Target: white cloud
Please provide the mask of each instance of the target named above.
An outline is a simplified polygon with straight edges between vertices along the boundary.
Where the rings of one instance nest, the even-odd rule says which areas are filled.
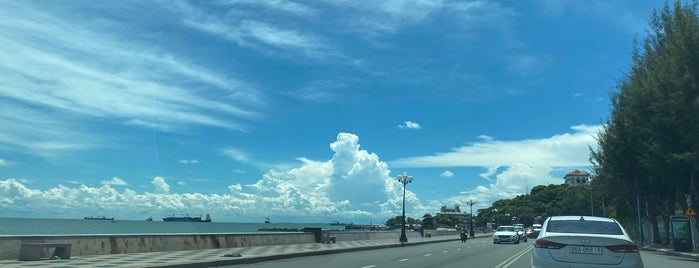
[[[549,65],[551,60],[544,56],[540,56],[529,54],[517,54],[515,55],[504,55],[503,58],[506,63],[509,70],[516,73],[526,75],[534,73]]]
[[[439,200],[425,200],[426,205],[433,207],[443,204],[464,204],[466,200],[472,199],[477,201],[477,207],[486,207],[498,200],[512,198],[518,195],[525,194],[528,190],[537,185],[559,184],[563,182],[561,178],[554,177],[552,173],[557,169],[582,168],[589,166],[588,158],[589,152],[588,146],[596,147],[596,136],[601,126],[580,125],[571,127],[572,133],[559,134],[546,138],[515,141],[498,141],[488,137],[479,136],[480,141],[462,147],[456,148],[447,153],[440,153],[433,155],[404,158],[389,162],[392,167],[484,167],[487,171],[478,175],[488,181],[488,185],[480,185],[472,189],[454,196]]]
[[[8,167],[10,166],[10,162],[2,158],[0,158],[0,166],[4,167]]]
[[[0,23],[0,50],[14,52],[0,54],[0,78],[3,82],[0,92],[0,106],[20,108],[0,116],[0,124],[16,126],[5,131],[0,138],[5,144],[36,154],[47,156],[71,150],[77,150],[104,144],[96,130],[82,123],[77,128],[74,124],[91,120],[110,121],[132,126],[151,127],[164,131],[180,131],[194,124],[242,131],[246,129],[243,121],[260,116],[253,110],[263,104],[257,91],[245,82],[189,62],[186,58],[177,57],[146,41],[123,37],[120,33],[138,31],[131,26],[115,21],[96,23],[84,23],[81,16],[74,16],[49,8],[38,7],[29,2],[3,2],[0,6],[4,18]],[[73,120],[57,120],[68,117]]]
[[[422,129],[422,128],[419,123],[414,122],[410,121],[403,121],[405,122],[397,126],[398,128],[405,129]]]
[[[492,182],[491,176],[495,175],[497,172],[499,167],[497,166],[492,166],[487,168],[487,172],[479,174],[479,176],[485,179],[490,182]]]
[[[571,127],[574,132],[555,135],[547,138],[512,141],[484,140],[454,149],[450,152],[426,156],[418,156],[399,159],[390,162],[391,166],[400,167],[478,167],[511,166],[518,163],[533,165],[539,165],[555,167],[584,166],[589,164],[588,158],[589,152],[588,146],[596,146],[596,136],[602,126],[594,126],[580,125]]]
[[[337,57],[342,57],[335,49],[331,49],[327,46],[328,42],[315,33],[302,31],[290,28],[292,24],[286,24],[280,23],[274,24],[264,21],[258,15],[259,11],[246,12],[232,7],[238,16],[230,16],[230,13],[225,13],[206,12],[182,2],[171,6],[185,18],[181,22],[186,26],[206,32],[220,38],[234,42],[240,46],[254,49],[264,53],[288,52],[318,59],[328,56]],[[284,4],[279,2],[272,4],[287,11],[293,10],[301,12],[302,8],[308,6]],[[310,8],[304,10],[310,12]]]
[[[186,182],[182,181],[178,181],[177,184],[179,186],[185,186],[188,184]]]
[[[129,184],[127,183],[121,179],[117,177],[113,177],[111,180],[107,181],[105,180],[101,181],[101,184],[104,185],[112,185],[125,186]]]
[[[129,189],[118,191],[112,187],[122,181],[116,177],[101,187],[95,188],[80,184],[72,187],[60,186],[46,190],[32,189],[13,179],[0,181],[0,198],[4,198],[6,202],[0,202],[0,209],[16,212],[32,210],[64,212],[69,211],[95,211],[111,215],[130,215],[134,213],[152,213],[192,212],[196,211],[209,212],[213,215],[231,215],[252,218],[262,215],[275,215],[282,218],[304,218],[313,217],[324,220],[343,218],[371,221],[384,220],[399,214],[402,206],[402,185],[391,176],[387,165],[376,154],[360,149],[358,136],[348,133],[340,133],[335,141],[331,143],[332,157],[324,162],[301,158],[294,168],[268,171],[256,183],[245,185],[239,183],[228,185],[228,194],[173,193],[165,178],[156,175],[150,182],[154,188],[153,192],[138,193]],[[429,211],[409,189],[406,193],[406,211],[419,216]]]
[[[493,140],[494,138],[490,136],[486,135],[480,135],[478,136],[477,137],[477,138],[482,140],[489,141]]]
[[[195,159],[191,160],[186,160],[186,159],[184,160],[179,160],[178,162],[182,164],[199,164],[199,161]]]
[[[246,153],[236,148],[230,147],[229,147],[222,150],[222,154],[237,162],[244,163],[248,164],[252,162],[250,156]]]
[[[228,192],[224,194],[173,193],[165,178],[157,176],[150,181],[155,191],[140,193],[127,189],[118,192],[112,185],[124,185],[122,180],[115,177],[97,189],[81,184],[70,187],[61,185],[47,190],[30,189],[14,178],[0,182],[0,210],[18,214],[22,211],[55,211],[64,215],[66,211],[98,211],[102,214],[128,215],[143,213],[202,212],[209,212],[213,215],[234,215],[252,220],[263,215],[274,215],[281,218],[353,219],[384,220],[400,213],[402,202],[402,185],[394,179],[386,163],[380,160],[378,155],[361,149],[358,136],[350,133],[340,133],[329,146],[333,157],[321,161],[300,158],[292,169],[271,169],[254,183],[245,185],[239,183],[227,185]],[[556,168],[570,165],[587,166],[587,143],[593,140],[599,126],[572,126],[573,132],[553,136],[543,139],[505,142],[485,139],[461,148],[456,148],[451,154],[438,154],[434,156],[409,158],[395,161],[403,167],[435,166],[439,167],[462,166],[484,167],[488,170],[480,175],[487,183],[442,199],[421,200],[409,188],[406,192],[406,212],[411,215],[424,215],[445,204],[465,204],[466,200],[474,199],[478,204],[473,208],[486,207],[494,201],[522,194],[537,185],[563,182],[552,175]],[[231,156],[251,160],[245,154],[233,149]],[[441,176],[454,176],[451,171],[445,170]],[[455,162],[453,158],[465,158],[464,162]]]
[[[228,189],[232,192],[240,192],[242,191],[242,187],[240,183],[237,184],[228,186]]]
[[[445,171],[440,174],[440,176],[450,178],[454,176],[454,173],[448,170]]]
[[[579,92],[578,92],[574,94],[573,93],[572,98],[577,98],[583,96],[583,94]]]
[[[310,6],[295,2],[294,1],[280,0],[261,1],[255,0],[228,0],[223,4],[240,5],[257,5],[261,6],[266,9],[270,8],[276,10],[280,11],[284,14],[291,14],[299,16],[310,16],[314,15],[317,11]]]
[[[160,177],[156,177],[150,182],[153,184],[156,193],[162,193],[166,194],[169,193],[170,189],[170,187],[167,183],[164,178]]]

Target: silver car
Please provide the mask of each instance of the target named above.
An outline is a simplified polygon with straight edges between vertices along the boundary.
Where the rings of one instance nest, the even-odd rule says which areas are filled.
[[[554,216],[548,218],[544,223],[536,241],[531,260],[532,267],[588,267],[592,268],[599,267],[611,268],[616,267],[643,267],[638,247],[631,239],[622,226],[614,219],[600,217],[582,216]]]

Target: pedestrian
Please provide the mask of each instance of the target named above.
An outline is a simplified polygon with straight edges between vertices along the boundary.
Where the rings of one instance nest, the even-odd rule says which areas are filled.
[[[461,242],[464,243],[465,243],[466,239],[467,241],[467,236],[465,231],[462,230],[460,234]]]

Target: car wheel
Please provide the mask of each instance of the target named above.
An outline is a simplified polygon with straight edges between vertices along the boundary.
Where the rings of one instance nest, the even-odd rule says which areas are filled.
[[[515,244],[519,244],[520,242],[518,238],[515,242]]]

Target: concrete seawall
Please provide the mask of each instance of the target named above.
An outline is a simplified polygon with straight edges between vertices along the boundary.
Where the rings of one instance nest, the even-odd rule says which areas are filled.
[[[18,259],[21,243],[72,243],[71,256],[100,255],[171,251],[229,248],[293,244],[316,243],[316,238],[313,233],[253,233],[231,234],[137,234],[115,235],[86,235],[28,236],[0,236],[0,259]],[[331,232],[331,235],[336,237],[338,241],[369,240],[398,238],[401,232],[389,231],[387,232]],[[457,232],[428,231],[432,236],[443,235],[457,235]],[[419,236],[418,232],[407,232],[409,238]]]

